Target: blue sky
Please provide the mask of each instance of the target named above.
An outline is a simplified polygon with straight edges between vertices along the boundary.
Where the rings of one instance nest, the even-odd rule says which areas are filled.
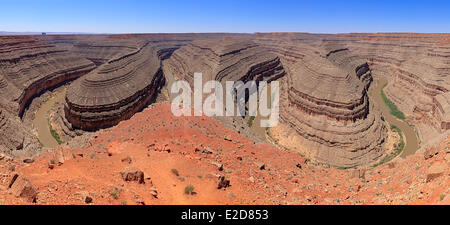
[[[323,33],[368,32],[435,32],[446,33],[450,32],[450,1],[417,1],[393,0],[389,1],[381,0],[363,1],[337,0],[333,1],[321,0],[310,1],[292,0],[191,0],[127,0],[0,0],[0,31],[21,32],[25,31],[40,32],[76,32],[109,33],[210,32],[300,32]]]

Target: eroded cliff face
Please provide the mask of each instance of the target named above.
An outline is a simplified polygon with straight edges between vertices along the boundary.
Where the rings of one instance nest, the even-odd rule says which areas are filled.
[[[67,119],[74,127],[85,130],[95,130],[112,126],[117,124],[122,120],[129,118],[149,104],[164,83],[164,78],[162,72],[160,59],[158,53],[160,48],[154,46],[147,42],[137,49],[112,59],[87,75],[77,80],[68,88],[66,98],[65,115]]]
[[[383,76],[388,78],[389,83],[385,90],[387,95],[406,116],[408,121],[416,126],[421,142],[425,144],[448,133],[450,126],[450,108],[449,104],[450,94],[450,35],[446,34],[347,34],[330,37],[332,39],[346,45],[350,50],[368,61],[375,76]]]
[[[58,48],[52,45],[41,42],[32,37],[23,36],[25,37],[0,37],[0,93],[11,105],[14,109],[14,113],[20,117],[23,115],[24,111],[32,99],[44,91],[55,87],[85,74],[96,67],[91,61],[70,53],[63,49]]]
[[[368,89],[373,79],[368,63],[353,53],[344,45],[331,41],[325,41],[321,38],[307,35],[280,37],[269,36],[261,38],[256,41],[269,48],[280,57],[288,75],[281,80],[280,115],[282,124],[278,127],[270,129],[270,133],[279,145],[298,151],[310,158],[322,163],[338,167],[352,167],[366,164],[378,160],[385,152],[384,146],[387,136],[387,128],[378,109],[371,102],[368,95]]]
[[[14,121],[14,117],[10,115],[7,111],[5,111],[0,108],[0,132],[5,135],[0,135],[0,152],[9,152],[12,150],[19,150],[23,148],[24,136],[25,131],[21,131],[21,129],[24,129],[18,121]]]
[[[138,40],[133,39],[129,40],[117,39],[98,38],[93,40],[80,40],[75,42],[72,47],[71,51],[83,57],[92,61],[98,66],[108,61],[113,58],[127,53],[133,51],[137,50],[141,44]]]
[[[246,82],[252,80],[258,81],[263,80],[271,81],[282,77],[285,73],[279,58],[264,48],[249,40],[230,38],[223,38],[221,39],[206,39],[196,40],[182,47],[175,52],[168,61],[168,67],[173,75],[178,78],[185,80],[192,85],[194,73],[202,73],[204,81],[215,80],[220,82],[231,81],[241,81]]]
[[[112,126],[146,107],[164,82],[164,70],[192,84],[194,72],[202,72],[204,80],[232,81],[267,80],[279,80],[281,88],[280,115],[282,124],[277,128],[270,129],[270,135],[282,134],[286,136],[279,144],[302,153],[320,162],[340,167],[349,167],[366,164],[377,160],[384,152],[383,146],[386,141],[386,124],[366,92],[375,76],[385,76],[390,80],[385,90],[388,96],[406,115],[408,121],[415,125],[423,145],[432,139],[438,139],[450,131],[449,65],[450,47],[448,35],[428,34],[365,34],[321,35],[286,33],[248,35],[231,34],[79,35],[0,37],[0,93],[3,115],[21,116],[32,99],[44,91],[92,72],[73,83],[67,94],[65,115],[75,128],[94,130]],[[9,124],[20,125],[20,120],[13,119]],[[17,141],[11,139],[9,146],[16,146]],[[163,71],[160,63],[166,59]]]
[[[27,126],[22,123],[21,118],[34,97],[38,96],[45,91],[57,87],[85,74],[96,67],[91,61],[68,52],[68,50],[54,46],[54,45],[42,42],[31,36],[5,36],[7,37],[0,37],[0,128],[2,135],[0,144],[2,149],[0,151],[10,153],[17,150],[24,150],[24,154],[33,153],[38,147],[37,140],[32,131],[32,127]]]

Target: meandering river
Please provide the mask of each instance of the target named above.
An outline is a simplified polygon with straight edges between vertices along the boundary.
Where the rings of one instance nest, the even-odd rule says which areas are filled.
[[[409,126],[406,122],[395,117],[390,113],[390,109],[388,107],[384,102],[381,96],[381,91],[385,84],[387,84],[387,79],[380,77],[374,77],[374,81],[371,86],[369,91],[370,99],[376,102],[376,103],[382,111],[386,121],[398,127],[402,131],[404,138],[405,142],[405,146],[403,151],[400,157],[405,157],[413,154],[418,150],[419,146],[418,139],[415,131],[413,127]]]
[[[44,147],[54,148],[54,147],[58,146],[58,143],[52,135],[50,131],[49,121],[48,120],[52,107],[56,102],[64,101],[66,90],[65,88],[62,90],[58,90],[53,94],[50,97],[47,101],[42,104],[36,113],[33,122],[33,124],[37,131],[38,138],[41,143]]]

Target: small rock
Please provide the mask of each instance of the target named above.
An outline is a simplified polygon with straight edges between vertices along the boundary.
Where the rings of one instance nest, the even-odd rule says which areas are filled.
[[[255,164],[257,168],[261,170],[265,170],[266,166],[264,163],[260,162],[256,162]]]
[[[252,183],[256,182],[255,181],[254,177],[252,176],[247,179]]]
[[[218,189],[220,189],[225,188],[230,186],[230,182],[229,180],[224,177],[226,176],[219,176],[218,181]]]
[[[231,142],[232,140],[230,136],[226,135],[224,136],[224,140],[229,141]]]
[[[87,195],[84,197],[84,200],[87,205],[88,204],[92,203],[93,202],[93,198],[91,196]]]
[[[132,161],[131,157],[127,156],[126,158],[121,159],[121,162],[125,162],[129,164],[133,163],[132,162]]]
[[[23,162],[26,163],[33,163],[34,161],[34,159],[32,159],[26,158],[28,159],[24,159]]]
[[[150,187],[150,193],[154,198],[158,198],[158,193],[156,188],[152,187],[151,189]]]
[[[213,152],[210,147],[206,147],[200,146],[201,147],[196,147],[195,152],[198,152],[204,154],[213,154]]]
[[[437,148],[433,147],[426,149],[424,153],[424,158],[425,160],[429,159],[438,154],[438,152],[439,152]]]
[[[215,161],[211,161],[211,164],[216,166],[217,167],[219,171],[223,171],[224,167],[223,169],[223,164]]]

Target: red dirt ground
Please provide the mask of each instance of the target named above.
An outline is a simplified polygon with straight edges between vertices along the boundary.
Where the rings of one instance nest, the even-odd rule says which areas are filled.
[[[52,153],[47,153],[35,158],[33,163],[24,163],[18,159],[13,160],[5,158],[0,161],[0,204],[85,204],[86,195],[93,199],[90,204],[450,204],[449,182],[450,146],[450,136],[436,147],[438,153],[426,160],[421,152],[404,160],[400,159],[378,167],[358,170],[343,170],[313,165],[297,153],[278,149],[266,144],[256,144],[248,138],[225,127],[213,119],[206,117],[175,117],[170,113],[170,103],[157,103],[131,118],[108,130],[99,131],[90,142],[89,147],[82,149],[58,148]],[[15,195],[14,191],[8,187],[8,183],[14,173],[26,177],[36,188],[38,193],[35,203]],[[127,166],[136,167],[145,173],[145,184],[123,181],[120,172]],[[223,175],[232,185],[218,190],[218,175]],[[189,183],[195,187],[193,195],[185,194],[184,189]],[[61,162],[50,170],[49,163]],[[174,175],[173,169],[177,170],[180,175]],[[126,160],[131,157],[131,164]]]

